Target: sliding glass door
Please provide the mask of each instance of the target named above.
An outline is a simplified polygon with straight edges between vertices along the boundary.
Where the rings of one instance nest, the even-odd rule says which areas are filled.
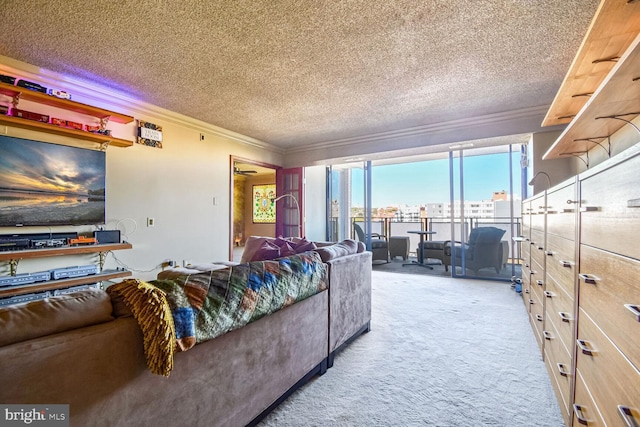
[[[355,229],[362,229],[365,235],[378,233],[398,241],[409,238],[409,254],[414,259],[418,257],[419,236],[408,231],[432,231],[425,239],[432,240],[425,262],[433,265],[433,270],[406,268],[403,272],[450,274],[456,277],[471,277],[509,280],[519,273],[519,255],[511,237],[519,235],[521,198],[520,145],[479,148],[470,147],[418,157],[336,165],[327,168],[327,219],[327,240],[337,241],[347,238],[357,238]]]
[[[519,235],[521,198],[520,193],[520,151],[519,146],[508,145],[486,149],[463,149],[450,152],[450,177],[451,181],[450,204],[450,223],[453,237],[458,242],[450,248],[451,253],[452,273],[453,277],[468,277],[507,280],[520,272],[519,258],[512,237]]]

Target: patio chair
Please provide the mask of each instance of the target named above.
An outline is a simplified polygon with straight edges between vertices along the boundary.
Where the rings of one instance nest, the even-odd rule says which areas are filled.
[[[461,242],[444,241],[444,261],[445,267],[452,264],[451,258],[452,250],[452,245],[455,244],[455,266],[462,266],[463,251],[465,258],[465,267],[477,274],[480,269],[493,267],[498,275],[505,262],[505,246],[508,252],[508,245],[502,244],[501,239],[506,231],[495,227],[478,227],[471,230],[468,241],[464,246]]]
[[[380,260],[384,260],[385,262],[389,262],[389,258],[388,243],[386,236],[376,233],[371,233],[371,245],[372,259],[373,261]],[[357,223],[353,223],[354,229],[356,233],[358,240],[366,244],[367,239],[363,230]]]

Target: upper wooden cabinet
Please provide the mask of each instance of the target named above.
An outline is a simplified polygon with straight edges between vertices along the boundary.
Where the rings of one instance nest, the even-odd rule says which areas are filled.
[[[46,105],[94,117],[104,121],[105,120],[126,124],[133,121],[134,117],[65,99],[58,98],[47,94],[8,84],[0,83],[0,93],[13,98],[17,101],[24,100]],[[128,147],[133,145],[133,141],[118,138],[108,135],[99,134],[57,126],[52,124],[5,115],[0,115],[0,124],[66,136],[97,143],[105,143],[119,147]]]
[[[640,0],[602,0],[572,64],[542,124],[544,126],[549,126],[569,123],[585,105],[633,42],[640,31]]]

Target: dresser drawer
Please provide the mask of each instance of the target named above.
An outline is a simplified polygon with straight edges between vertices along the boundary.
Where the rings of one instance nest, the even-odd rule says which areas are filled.
[[[602,419],[593,400],[590,392],[579,372],[576,374],[575,389],[575,403],[573,406],[573,426],[576,427],[581,425],[585,425],[591,427],[606,427],[606,425]]]
[[[567,351],[565,345],[561,342],[554,324],[547,318],[543,335],[545,342],[545,362],[557,395],[565,413],[569,414],[571,411],[571,401],[570,394],[572,377],[571,368],[571,356]]]
[[[640,303],[640,284],[637,280],[640,276],[640,261],[616,255],[586,246],[581,246],[580,279],[580,305],[635,366],[640,370]]]
[[[574,300],[559,287],[552,278],[548,277],[544,294],[546,299],[545,311],[546,321],[552,321],[559,335],[560,340],[562,341],[569,353],[574,345],[573,330],[575,324],[575,320],[573,312],[574,306]]]
[[[578,348],[576,360],[576,366],[588,387],[604,421],[610,426],[623,425],[618,407],[620,405],[631,408],[634,412],[640,410],[640,373],[621,353],[584,312],[580,309],[578,325]],[[635,420],[640,423],[640,418]]]
[[[553,277],[557,284],[561,285],[565,291],[571,295],[574,293],[574,275],[576,266],[575,259],[575,242],[558,236],[549,235],[547,242],[547,250],[545,251],[546,261],[546,271],[547,275]]]
[[[544,245],[545,243],[544,234],[542,231],[532,230],[531,235],[531,239],[529,243],[530,255],[532,259],[536,259],[540,265],[544,265]]]
[[[536,260],[532,260],[531,264],[532,266],[530,274],[530,290],[532,294],[537,294],[539,301],[544,301],[545,280],[545,276],[543,268],[538,264]]]
[[[532,293],[529,300],[530,312],[530,322],[539,346],[542,350],[543,342],[542,336],[544,321],[544,307],[542,301],[538,299],[536,295]]]
[[[576,213],[577,204],[571,203],[567,203],[567,201],[575,201],[575,185],[572,183],[571,185],[549,192],[547,198],[547,232],[551,234],[564,237],[568,239],[575,240]]]
[[[638,242],[636,231],[640,229],[640,207],[633,207],[639,205],[640,193],[640,156],[636,156],[628,160],[604,171],[589,177],[581,181],[581,242],[588,245],[601,248],[615,253],[640,259],[640,246]]]

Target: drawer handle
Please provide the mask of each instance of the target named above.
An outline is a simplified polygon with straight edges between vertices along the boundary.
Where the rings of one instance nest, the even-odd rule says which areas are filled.
[[[543,286],[544,284],[543,280],[536,280],[536,284],[540,286]]]
[[[529,290],[527,287],[525,290],[526,295],[527,294],[529,294]]]
[[[626,426],[630,427],[634,427],[638,426],[638,423],[635,418],[632,411],[629,407],[621,405],[618,405],[618,410],[624,421]]]
[[[569,323],[571,319],[571,315],[569,313],[563,312],[559,312],[559,314],[563,322],[565,322]]]
[[[549,331],[543,331],[544,338],[547,340],[551,340],[553,337]]]
[[[525,267],[528,268],[529,268],[529,264],[527,263],[525,263]]]
[[[529,299],[529,304],[531,305],[535,304],[534,300],[533,299]]]
[[[590,356],[593,356],[594,350],[592,350],[588,344],[589,344],[589,342],[584,340],[579,340],[578,338],[577,343],[578,345],[583,354]]]
[[[600,209],[600,207],[594,206],[582,206],[584,207],[580,207],[580,212],[590,212],[599,211]]]
[[[536,273],[536,271],[534,270],[530,270],[530,274],[533,275],[537,274]]]
[[[566,208],[562,210],[564,214],[565,213],[573,213],[574,211],[574,209],[570,209]]]
[[[543,320],[543,316],[539,314],[536,315],[536,320],[542,322]]]
[[[553,256],[553,252],[551,251],[545,251],[545,255],[549,256]]]
[[[570,373],[565,370],[565,365],[561,363],[557,363],[557,367],[560,375],[564,377],[567,377],[569,374]]]
[[[530,241],[530,238],[527,237],[523,240],[527,241]]]
[[[640,322],[640,308],[638,305],[628,304],[623,305],[634,314],[633,315],[637,318],[638,322]]]
[[[573,404],[573,409],[576,417],[579,423],[584,425],[588,425],[588,421],[586,417],[584,416],[583,411],[583,406],[582,406],[578,404]]]
[[[555,214],[558,212],[555,210],[547,210],[547,214]]]
[[[640,199],[631,199],[627,201],[627,207],[630,208],[636,208],[640,207]]]
[[[536,245],[536,243],[532,241],[529,243],[532,245]]]
[[[544,295],[548,298],[551,298],[555,295],[552,292],[548,291],[543,291]]]
[[[564,260],[561,260],[559,261],[562,267],[569,268],[572,266],[572,262]]]
[[[537,246],[537,249],[540,250],[544,250],[544,247],[542,246]]]
[[[601,279],[599,277],[589,274],[585,274],[581,273],[578,275],[580,279],[582,279],[585,283],[592,284],[597,284],[597,281]]]

